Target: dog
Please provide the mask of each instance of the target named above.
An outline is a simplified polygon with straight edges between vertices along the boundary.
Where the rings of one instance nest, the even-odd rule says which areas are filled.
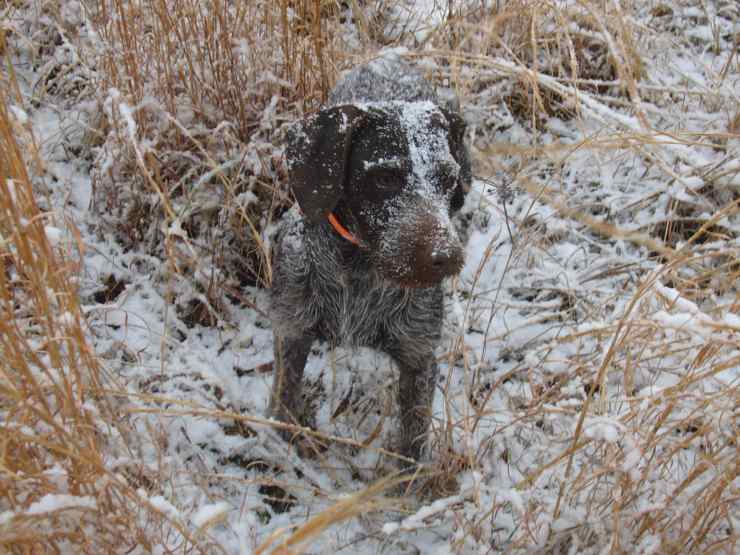
[[[274,378],[268,414],[281,421],[298,423],[304,367],[312,344],[317,339],[336,345],[368,346],[386,353],[397,363],[400,373],[398,395],[400,427],[398,452],[411,460],[422,459],[438,374],[434,352],[440,341],[443,316],[442,279],[458,274],[464,263],[464,247],[450,217],[461,208],[472,178],[469,153],[465,143],[465,124],[454,103],[443,105],[431,84],[419,73],[401,60],[382,58],[348,72],[331,93],[327,107],[293,125],[288,132],[286,156],[290,185],[300,210],[291,210],[282,218],[272,244],[271,315],[274,333]]]

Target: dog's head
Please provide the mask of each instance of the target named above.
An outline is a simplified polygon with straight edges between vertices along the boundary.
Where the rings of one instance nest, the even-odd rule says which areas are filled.
[[[404,286],[429,286],[459,272],[463,263],[463,248],[449,216],[461,208],[471,177],[470,159],[464,140],[465,125],[460,116],[429,101],[417,102],[394,102],[336,106],[322,111],[296,124],[290,131],[286,153],[292,189],[306,219],[315,224],[325,221],[336,210],[384,276]]]

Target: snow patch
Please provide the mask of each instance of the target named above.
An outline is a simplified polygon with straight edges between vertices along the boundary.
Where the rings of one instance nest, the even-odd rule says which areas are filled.
[[[97,504],[94,498],[87,496],[77,496],[66,494],[48,494],[31,504],[25,512],[26,515],[38,515],[57,511],[65,509],[97,509]]]

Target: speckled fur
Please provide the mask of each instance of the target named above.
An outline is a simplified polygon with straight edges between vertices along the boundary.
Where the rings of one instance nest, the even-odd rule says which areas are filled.
[[[284,219],[276,238],[273,256],[276,262],[273,273],[272,302],[273,319],[276,331],[284,337],[299,337],[305,334],[336,344],[371,347],[381,350],[413,338],[407,357],[424,358],[439,340],[442,316],[442,292],[440,284],[426,288],[412,288],[400,287],[381,275],[373,262],[373,254],[358,249],[339,236],[328,224],[319,226],[306,225],[295,208]]]
[[[400,429],[398,450],[414,460],[421,457],[431,417],[431,409],[438,372],[434,351],[440,340],[443,315],[443,297],[441,283],[435,283],[425,287],[403,287],[378,270],[384,262],[384,253],[359,248],[338,235],[327,222],[311,223],[295,207],[283,219],[273,242],[273,273],[271,314],[275,340],[275,374],[269,414],[284,421],[293,421],[301,412],[300,402],[303,371],[312,342],[317,339],[332,343],[371,347],[389,354],[397,363],[400,371],[399,386]],[[384,101],[436,101],[434,91],[427,81],[403,64],[381,60],[354,70],[339,83],[329,99],[331,104]]]
[[[434,88],[421,74],[394,58],[379,58],[365,65],[359,66],[351,71],[340,80],[329,95],[328,104],[333,105],[362,102],[381,102],[399,100],[408,102],[423,101],[438,101]]]

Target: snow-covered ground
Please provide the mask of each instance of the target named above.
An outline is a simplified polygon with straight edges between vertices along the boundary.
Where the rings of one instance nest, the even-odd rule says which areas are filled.
[[[447,285],[445,330],[431,439],[431,478],[421,477],[416,492],[340,521],[306,544],[308,553],[487,553],[510,552],[593,553],[660,553],[693,551],[738,535],[736,447],[740,370],[740,135],[740,10],[731,2],[676,1],[635,3],[625,18],[634,32],[643,72],[637,90],[617,95],[618,85],[603,80],[574,94],[573,84],[502,57],[463,60],[460,69],[462,109],[469,124],[477,175],[464,211],[470,230],[464,271]],[[14,64],[26,103],[13,107],[16,118],[32,128],[45,164],[38,201],[56,217],[50,232],[57,244],[76,241],[67,223],[79,229],[85,249],[79,285],[91,341],[111,377],[129,395],[121,406],[138,435],[127,452],[111,450],[109,469],[140,480],[140,496],[191,531],[202,529],[205,552],[251,553],[277,531],[297,526],[395,471],[387,452],[395,425],[395,370],[388,359],[370,350],[355,352],[316,344],[307,364],[306,386],[312,424],[322,435],[338,439],[301,458],[264,419],[271,382],[272,340],[265,290],[250,285],[225,301],[206,326],[182,308],[196,298],[211,306],[203,291],[174,274],[171,260],[125,245],[97,222],[101,215],[92,206],[103,146],[93,148],[94,159],[79,156],[85,125],[91,125],[91,106],[64,92],[38,94],[44,58],[54,51],[31,57],[19,44]],[[517,88],[535,80],[543,94],[560,94],[564,108],[530,118],[516,110]],[[717,514],[702,544],[679,531],[703,531],[704,521],[689,524],[702,505],[713,500],[730,511]],[[132,145],[141,145],[136,126],[123,101],[111,115],[127,128]],[[176,222],[160,235],[176,241],[190,233]],[[161,550],[177,549],[183,538],[172,528]],[[417,63],[433,70],[439,59],[430,51]],[[45,500],[46,506],[75,504],[68,496]],[[429,6],[433,26],[444,20],[444,13]],[[115,91],[98,92],[115,104]],[[393,488],[374,499],[397,496]],[[27,511],[45,510],[39,501]],[[729,554],[734,542],[720,545]]]

